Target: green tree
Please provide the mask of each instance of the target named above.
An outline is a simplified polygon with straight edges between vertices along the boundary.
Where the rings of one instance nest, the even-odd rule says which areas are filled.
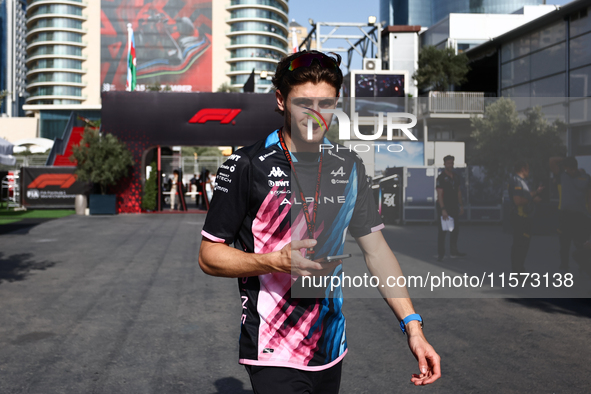
[[[528,109],[520,116],[513,101],[506,98],[501,98],[486,107],[483,118],[471,118],[473,147],[468,150],[468,162],[472,165],[479,165],[483,167],[487,175],[496,187],[503,187],[508,175],[513,172],[513,167],[516,161],[522,159],[529,163],[531,176],[538,182],[547,179],[549,157],[563,155],[567,152],[560,136],[565,132],[564,123],[558,122],[549,123],[545,118],[540,107]]]
[[[86,182],[91,182],[99,185],[102,194],[106,194],[108,186],[114,185],[123,177],[127,176],[131,167],[134,163],[133,157],[124,143],[120,142],[116,137],[109,133],[101,135],[98,129],[86,128],[79,146],[75,146],[70,161],[77,161],[77,167],[76,174],[79,180]]]
[[[468,58],[464,53],[456,54],[453,48],[438,49],[433,46],[427,46],[422,48],[419,54],[418,65],[418,70],[414,73],[412,77],[417,83],[419,90],[423,90],[446,91],[450,85],[460,85],[467,81],[466,76],[470,69],[468,65]]]
[[[150,85],[146,85],[146,91],[155,92],[168,92],[172,91],[172,89],[170,85],[162,85],[156,82],[154,84]]]
[[[141,204],[142,209],[147,210],[156,210],[158,190],[156,181],[157,177],[156,163],[154,160],[150,165],[152,169],[148,178],[145,184],[145,192]]]
[[[221,92],[230,93],[240,92],[240,88],[234,87],[232,87],[229,83],[225,82],[223,84],[218,87],[217,92]]]
[[[0,90],[0,107],[1,107],[4,100],[9,94],[10,96],[10,92],[6,90],[2,90],[1,92]]]

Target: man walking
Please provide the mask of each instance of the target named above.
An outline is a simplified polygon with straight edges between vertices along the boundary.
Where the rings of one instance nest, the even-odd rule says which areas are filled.
[[[453,219],[454,226],[450,236],[450,257],[461,257],[467,255],[459,251],[457,245],[459,233],[459,218],[464,212],[462,197],[460,186],[460,177],[453,171],[455,158],[450,155],[448,155],[443,158],[444,164],[444,170],[438,177],[436,181],[437,200],[438,236],[438,261],[442,261],[445,254],[445,241],[447,231],[444,231],[441,219],[446,220]]]
[[[539,195],[544,189],[541,185],[535,192],[531,192],[526,180],[529,175],[529,165],[525,160],[521,160],[515,163],[514,169],[515,173],[511,176],[508,186],[508,191],[512,206],[511,218],[513,230],[513,243],[511,249],[511,264],[513,273],[521,273],[525,271],[525,261],[529,248],[531,237],[531,219],[534,208],[534,203],[538,203],[542,200]]]
[[[360,246],[372,275],[382,278],[402,275],[398,262],[381,234],[382,223],[377,212],[361,159],[355,154],[342,149],[337,152],[320,150],[320,144],[333,146],[324,137],[329,123],[314,123],[310,137],[307,128],[310,114],[320,115],[321,109],[334,108],[343,79],[339,66],[340,56],[332,57],[316,51],[303,51],[282,59],[273,78],[279,112],[284,116],[284,126],[253,146],[241,148],[219,169],[229,175],[218,181],[202,233],[199,263],[204,272],[211,275],[238,278],[242,309],[239,363],[246,366],[255,394],[339,393],[342,359],[348,353],[340,287],[317,298],[299,298],[292,295],[292,286],[299,277],[342,274],[342,260],[330,261],[327,256],[342,255],[347,229]],[[401,323],[401,329],[408,334],[409,347],[419,362],[420,374],[413,374],[411,380],[416,386],[435,382],[441,375],[439,357],[422,333],[422,317],[416,314],[408,295],[403,297],[384,297]]]
[[[550,158],[550,167],[558,184],[559,198],[559,227],[558,227],[560,251],[560,269],[565,272],[569,272],[569,265],[571,244],[573,242],[578,252],[583,250],[583,246],[591,234],[591,222],[590,218],[591,202],[591,181],[588,175],[578,169],[578,163],[575,157],[569,157],[565,158]]]

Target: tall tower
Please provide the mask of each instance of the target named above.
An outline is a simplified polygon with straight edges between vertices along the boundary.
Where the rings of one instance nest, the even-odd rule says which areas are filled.
[[[10,116],[17,116],[22,115],[22,105],[26,94],[25,87],[26,70],[25,65],[25,12],[27,4],[25,0],[5,0],[0,2],[0,91],[6,90],[9,94],[4,100],[0,112]]]
[[[230,18],[226,21],[230,28],[225,35],[230,39],[230,43],[226,48],[230,54],[226,62],[230,64],[230,69],[225,73],[230,79],[231,87],[242,87],[249,77],[253,69],[255,70],[255,83],[258,91],[263,91],[267,85],[271,84],[271,78],[263,79],[259,77],[261,71],[267,71],[269,76],[273,75],[279,60],[288,54],[288,35],[289,31],[288,24],[288,0],[231,0],[230,4],[226,9],[230,14]]]
[[[87,2],[80,0],[29,0],[26,16],[27,32],[26,36],[27,68],[27,89],[29,96],[26,100],[27,107],[34,106],[38,108],[55,108],[59,106],[79,107],[91,105],[100,106],[99,68],[100,64],[100,1]]]

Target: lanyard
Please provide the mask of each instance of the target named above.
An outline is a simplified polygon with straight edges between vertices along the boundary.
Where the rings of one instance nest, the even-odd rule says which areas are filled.
[[[313,203],[313,211],[312,218],[310,218],[309,208],[296,172],[294,167],[292,158],[283,138],[282,133],[282,128],[278,132],[279,140],[285,156],[290,166],[295,179],[298,186],[303,207],[305,219],[307,224],[308,235],[310,239],[314,239],[314,235],[318,206],[321,179],[323,156],[322,154],[320,155],[319,166],[315,191],[315,195]],[[308,255],[314,255],[313,247],[308,250]]]

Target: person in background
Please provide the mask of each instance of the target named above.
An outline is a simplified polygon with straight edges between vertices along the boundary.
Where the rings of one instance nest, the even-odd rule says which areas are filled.
[[[591,179],[583,170],[579,169],[577,160],[573,157],[562,158],[553,156],[550,160],[550,168],[555,176],[559,194],[559,223],[558,228],[560,256],[560,271],[569,272],[570,249],[573,242],[578,252],[583,249],[586,242],[591,234]]]
[[[529,165],[525,160],[520,160],[515,163],[514,169],[515,173],[511,176],[508,186],[508,191],[512,206],[511,218],[513,229],[513,243],[511,249],[511,256],[512,272],[517,273],[525,272],[525,262],[531,239],[531,219],[534,209],[534,204],[541,202],[540,195],[544,188],[541,185],[536,191],[532,192],[527,184],[526,179],[529,175]]]
[[[197,188],[197,182],[198,184],[197,174],[193,174],[195,175],[190,179],[190,185],[191,199],[194,201],[198,200],[197,199],[197,194],[196,196]]]
[[[450,216],[454,221],[454,228],[450,236],[450,257],[461,257],[467,255],[458,251],[457,244],[459,233],[459,217],[464,213],[459,175],[453,171],[455,158],[449,154],[443,158],[445,170],[437,177],[436,186],[437,195],[438,229],[438,261],[442,261],[445,254],[445,244],[446,232],[442,227],[441,218],[447,220]]]
[[[173,176],[171,180],[170,197],[170,209],[171,211],[175,210],[176,201],[178,188],[178,183],[180,182],[179,177],[179,172],[176,170],[173,171]]]

